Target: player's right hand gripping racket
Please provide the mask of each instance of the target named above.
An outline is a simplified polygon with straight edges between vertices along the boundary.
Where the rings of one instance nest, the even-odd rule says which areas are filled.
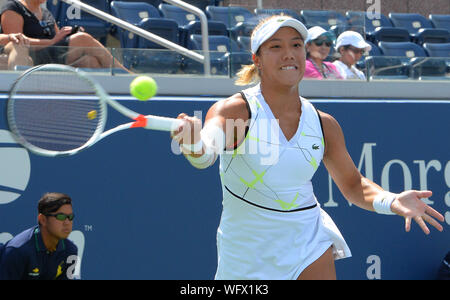
[[[34,67],[26,71],[18,78],[10,89],[7,107],[7,118],[10,129],[20,144],[37,155],[52,156],[72,155],[91,146],[103,138],[117,131],[132,128],[143,128],[155,130],[170,131],[174,130],[184,122],[178,119],[148,115],[144,116],[125,107],[110,98],[103,88],[85,73],[67,65],[48,64]],[[104,132],[107,115],[107,104],[134,121],[129,123],[123,124]]]

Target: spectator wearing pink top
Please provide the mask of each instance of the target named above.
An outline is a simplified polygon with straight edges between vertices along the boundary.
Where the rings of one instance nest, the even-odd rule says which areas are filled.
[[[335,38],[334,34],[318,26],[314,26],[308,30],[309,34],[306,45],[307,57],[304,78],[325,79],[343,79],[336,66],[329,62],[324,61],[329,54]]]

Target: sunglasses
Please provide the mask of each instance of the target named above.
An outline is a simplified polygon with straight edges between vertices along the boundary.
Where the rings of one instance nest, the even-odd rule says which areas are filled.
[[[362,56],[365,52],[365,49],[361,49],[351,46],[350,45],[347,49],[351,51],[356,54],[361,54]]]
[[[50,216],[54,217],[58,220],[61,221],[65,221],[67,218],[69,221],[73,221],[74,217],[74,216],[73,212],[72,214],[56,213],[58,214],[46,214],[46,216]]]
[[[313,41],[315,45],[320,46],[322,46],[325,42],[325,44],[327,47],[331,47],[332,43],[331,41],[327,40],[317,40]]]

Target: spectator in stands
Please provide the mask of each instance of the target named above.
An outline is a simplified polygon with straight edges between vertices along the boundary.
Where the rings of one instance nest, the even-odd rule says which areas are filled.
[[[4,33],[22,33],[29,37],[31,46],[34,46],[30,52],[35,64],[54,63],[68,64],[78,67],[101,68],[108,68],[112,66],[122,68],[126,70],[109,52],[100,42],[87,33],[81,31],[76,33],[70,25],[59,29],[53,16],[50,11],[40,5],[46,2],[46,0],[8,0],[0,12],[1,27]],[[50,46],[66,46],[64,47],[48,47]]]
[[[319,26],[314,26],[307,31],[309,35],[307,40],[306,47],[307,55],[305,72],[304,76],[305,78],[326,79],[342,79],[341,75],[334,65],[330,62],[323,61],[328,57],[332,45],[336,37],[330,32],[325,30]]]
[[[33,61],[29,55],[29,39],[24,35],[20,33],[15,34],[0,34],[0,69],[13,69],[17,65],[32,65]]]
[[[361,58],[364,53],[371,50],[371,46],[365,42],[364,38],[358,33],[354,31],[345,31],[338,37],[335,49],[339,52],[340,58],[333,63],[336,67],[344,79],[361,79],[365,81],[366,77],[363,72],[357,69],[355,65]]]

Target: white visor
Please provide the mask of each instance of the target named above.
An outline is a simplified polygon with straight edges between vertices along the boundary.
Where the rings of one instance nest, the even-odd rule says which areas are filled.
[[[251,50],[254,55],[257,52],[260,46],[271,37],[282,27],[291,27],[295,29],[299,32],[305,42],[308,37],[308,32],[305,26],[299,21],[293,18],[285,16],[281,16],[272,19],[264,24],[255,31],[253,32],[251,40]]]

